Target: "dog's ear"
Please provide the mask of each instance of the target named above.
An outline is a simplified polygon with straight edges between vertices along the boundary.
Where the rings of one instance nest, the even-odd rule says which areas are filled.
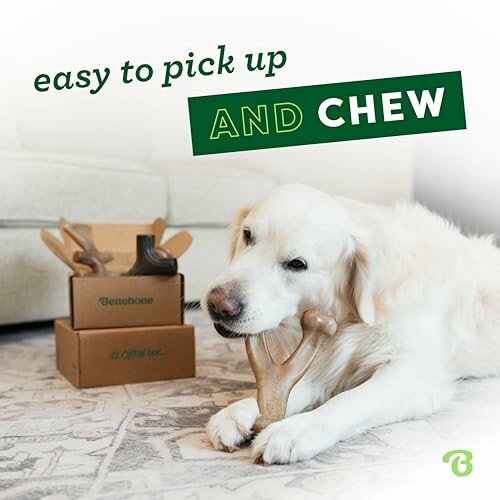
[[[375,292],[374,288],[375,268],[374,255],[370,253],[368,245],[356,239],[355,243],[355,247],[352,264],[354,266],[352,284],[353,289],[352,291],[354,301],[360,320],[369,325],[375,323],[375,309],[374,296]]]
[[[254,205],[246,205],[239,210],[232,224],[231,228],[230,251],[230,259],[233,259],[236,250],[237,242],[241,232],[243,222],[252,209]]]

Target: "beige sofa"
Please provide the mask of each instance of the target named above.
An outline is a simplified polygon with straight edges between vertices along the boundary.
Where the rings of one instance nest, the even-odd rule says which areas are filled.
[[[185,229],[191,232],[194,238],[192,248],[179,260],[179,268],[186,276],[186,300],[199,299],[203,287],[226,262],[226,229],[230,216],[240,204],[249,202],[274,186],[276,182],[262,174],[240,170],[229,172],[225,169],[170,168],[163,166],[148,169],[135,164],[61,155],[13,153],[0,155],[0,261],[2,270],[0,293],[0,324],[50,319],[68,313],[67,270],[40,242],[40,227],[55,227],[60,215],[72,221],[110,222],[150,222],[158,216],[167,217],[169,234]]]
[[[392,151],[372,141],[338,148],[337,158],[325,162],[326,146],[284,149],[279,152],[257,152],[254,165],[249,161],[250,155],[220,155],[211,159],[157,162],[148,164],[64,154],[18,151],[0,153],[0,261],[2,270],[0,292],[0,324],[44,320],[68,314],[67,269],[40,243],[40,227],[55,227],[60,215],[73,221],[108,222],[149,222],[160,215],[167,218],[168,234],[185,229],[190,231],[195,239],[192,247],[180,260],[178,269],[186,275],[186,301],[198,300],[203,290],[227,262],[227,228],[237,208],[254,200],[280,183],[295,181],[307,182],[330,192],[374,202],[389,202],[412,197],[411,149],[402,142],[394,143]]]

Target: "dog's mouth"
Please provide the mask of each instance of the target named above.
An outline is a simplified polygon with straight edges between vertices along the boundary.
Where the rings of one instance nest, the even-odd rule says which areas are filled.
[[[247,334],[235,332],[231,330],[225,326],[221,323],[217,322],[214,322],[214,326],[217,332],[222,336],[226,338],[236,338],[245,337],[246,335]]]

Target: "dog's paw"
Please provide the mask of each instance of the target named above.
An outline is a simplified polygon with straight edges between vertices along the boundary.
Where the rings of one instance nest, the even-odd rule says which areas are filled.
[[[300,414],[271,424],[257,435],[254,440],[252,446],[253,449],[252,454],[255,463],[276,464],[285,464],[303,461],[313,457],[333,444],[329,442],[328,437],[322,433],[321,428],[314,424],[314,419],[310,418],[308,414]]]
[[[259,413],[258,405],[255,399],[251,398],[247,398],[236,402],[221,410],[210,418],[207,425],[207,433],[212,444],[216,449],[224,451],[231,452],[237,449],[244,443],[250,439],[252,435],[252,428]]]

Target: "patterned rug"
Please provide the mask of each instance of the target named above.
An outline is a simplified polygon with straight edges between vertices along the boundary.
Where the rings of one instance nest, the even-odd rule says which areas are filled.
[[[54,340],[51,325],[4,328],[0,334],[0,499],[45,499],[58,500],[80,498],[121,499],[290,499],[453,498],[484,498],[478,492],[483,488],[496,486],[500,461],[497,451],[500,434],[500,380],[495,378],[462,382],[450,408],[428,419],[404,422],[378,428],[338,445],[310,461],[294,465],[276,466],[253,465],[248,448],[229,454],[212,450],[203,429],[209,417],[232,401],[253,395],[254,385],[241,340],[226,340],[217,335],[200,311],[187,312],[186,322],[196,324],[197,356],[197,377],[193,379],[80,390],[73,388],[55,369]],[[441,459],[446,451],[461,448],[473,451],[473,471],[468,477],[457,477]]]

